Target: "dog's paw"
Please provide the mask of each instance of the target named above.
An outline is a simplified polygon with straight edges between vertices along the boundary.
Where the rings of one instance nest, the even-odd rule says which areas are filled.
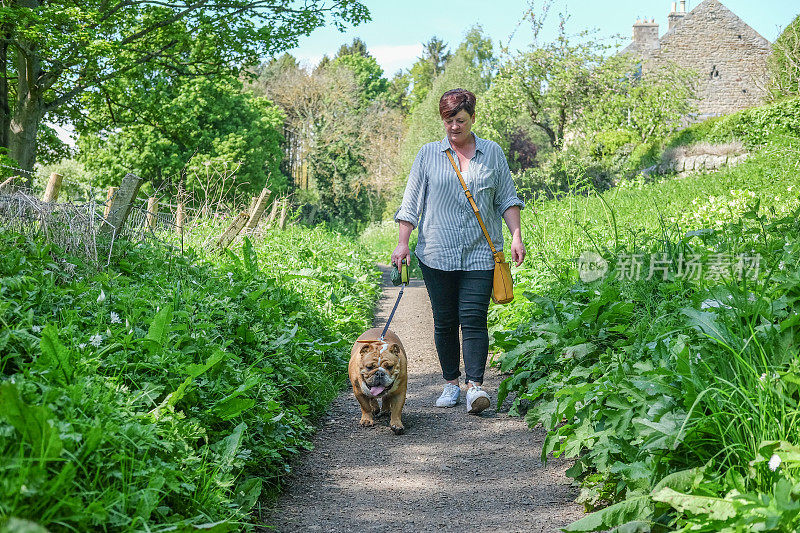
[[[403,434],[405,429],[403,425],[401,424],[399,425],[391,425],[391,428],[395,435],[399,435]]]
[[[361,419],[360,420],[360,425],[363,427],[371,427],[374,425],[374,421],[372,417],[373,416],[366,415],[362,415]]]

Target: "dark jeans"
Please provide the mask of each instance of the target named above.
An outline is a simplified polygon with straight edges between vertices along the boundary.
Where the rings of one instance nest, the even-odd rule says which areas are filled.
[[[493,281],[493,270],[462,271],[445,271],[431,268],[419,262],[431,303],[434,320],[434,338],[444,380],[455,380],[460,376],[459,327],[460,324],[466,380],[482,384],[488,353],[488,337],[487,314]]]

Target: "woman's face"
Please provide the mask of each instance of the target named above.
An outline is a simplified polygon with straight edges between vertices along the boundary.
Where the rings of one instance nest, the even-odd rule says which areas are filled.
[[[462,109],[455,116],[443,120],[448,139],[451,144],[462,145],[470,139],[471,133],[471,128],[475,121],[475,115],[470,116],[468,112]]]

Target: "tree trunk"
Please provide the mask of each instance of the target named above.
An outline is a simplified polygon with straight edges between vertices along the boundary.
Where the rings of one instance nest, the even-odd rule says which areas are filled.
[[[45,88],[40,86],[43,76],[39,48],[35,40],[30,41],[22,39],[15,42],[17,71],[17,93],[16,102],[9,123],[9,155],[22,170],[32,172],[36,160],[37,150],[37,135],[39,126],[44,114],[43,92]],[[40,0],[17,0],[17,5],[22,8],[33,9],[39,8]],[[25,183],[28,186],[32,185],[33,175],[28,173]]]
[[[38,127],[43,116],[43,107],[42,96],[38,82],[42,74],[41,63],[36,45],[32,42],[21,42],[17,55],[17,70],[18,76],[16,105],[10,121],[9,156],[14,159],[21,169],[31,172],[36,160]],[[33,174],[28,174],[26,182],[27,186],[32,185]]]
[[[8,98],[8,68],[7,64],[8,40],[9,36],[5,24],[0,31],[0,149],[9,149],[9,143],[10,109]]]

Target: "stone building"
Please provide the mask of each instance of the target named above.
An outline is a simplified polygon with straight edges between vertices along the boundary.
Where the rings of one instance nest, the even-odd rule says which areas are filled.
[[[635,22],[633,29],[633,42],[621,52],[630,53],[642,59],[642,67],[645,72],[672,61],[680,67],[693,69],[700,74],[698,86],[698,119],[726,114],[762,103],[768,79],[766,60],[771,51],[771,43],[739,18],[718,0],[704,0],[687,14],[685,0],[680,0],[680,8],[673,2],[672,11],[668,16],[668,31],[659,38],[659,26],[654,19]]]

